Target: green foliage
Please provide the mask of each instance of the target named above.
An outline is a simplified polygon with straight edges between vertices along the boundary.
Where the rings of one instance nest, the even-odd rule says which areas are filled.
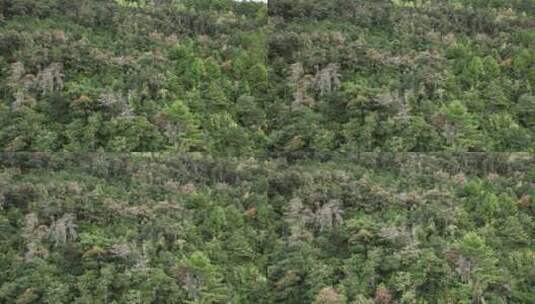
[[[535,174],[535,101],[534,0],[373,0],[271,0],[266,2],[221,0],[0,0],[0,150],[0,303],[313,303],[322,304],[467,303],[532,303],[534,298]]]
[[[269,10],[274,29],[273,34],[268,40],[271,88],[281,102],[273,106],[272,116],[276,122],[272,137],[279,138],[279,130],[288,127],[278,122],[294,114],[284,105],[296,100],[319,114],[319,133],[329,134],[334,140],[327,152],[311,146],[314,155],[353,151],[404,151],[423,152],[453,150],[458,151],[531,151],[533,147],[531,138],[533,129],[522,123],[528,117],[511,109],[522,107],[517,102],[520,96],[530,96],[533,85],[531,80],[533,45],[528,41],[532,31],[528,28],[533,19],[529,9],[530,1],[295,1],[278,0],[270,2]],[[320,89],[328,78],[323,71],[330,66],[339,66],[333,79],[342,86],[333,86],[329,95]],[[513,39],[505,38],[504,33],[515,34]]]
[[[184,259],[181,263],[185,269],[185,277],[183,280],[184,287],[186,290],[192,303],[222,303],[228,297],[226,288],[222,283],[222,276],[217,272],[217,268],[212,265],[208,257],[207,257],[201,252],[194,252],[192,255]]]
[[[168,133],[166,134],[169,138],[169,141],[175,146],[178,151],[188,151],[192,145],[199,145],[198,141],[199,131],[198,132],[199,125],[198,121],[190,111],[188,107],[180,100],[176,100],[165,110],[163,115],[167,123],[166,127]]]
[[[235,101],[241,95],[254,95],[254,108],[260,108],[268,90],[268,69],[265,61],[266,51],[263,32],[266,22],[258,23],[265,11],[264,5],[256,3],[236,3],[230,0],[212,1],[108,1],[92,0],[69,3],[65,1],[41,1],[36,6],[29,1],[19,0],[2,5],[3,22],[0,37],[3,42],[0,48],[0,96],[3,118],[1,122],[0,145],[3,151],[95,151],[102,150],[111,152],[160,151],[168,148],[183,152],[208,150],[217,146],[213,153],[234,153],[234,148],[228,149],[218,142],[225,142],[210,125],[216,117],[225,117],[226,113],[237,113],[239,109]],[[242,149],[247,152],[258,150],[254,141]],[[267,126],[265,120],[256,124],[262,129],[253,131],[262,134]],[[223,135],[237,130],[219,130]],[[227,117],[226,121],[236,121],[237,117]]]
[[[357,151],[533,151],[534,131],[530,117],[535,75],[532,36],[533,1],[380,1],[326,0],[301,1],[273,0],[267,5],[257,2],[222,0],[108,1],[90,0],[73,3],[51,0],[34,5],[24,0],[3,4],[0,55],[0,98],[2,105],[0,145],[4,151],[160,151],[168,149],[184,152],[200,151],[220,155],[278,156],[292,154],[304,157],[343,155]],[[178,99],[184,106],[173,105]]]
[[[94,153],[5,153],[0,155],[0,230],[0,269],[5,275],[0,278],[0,302],[27,303],[46,301],[61,303],[248,303],[252,302],[319,303],[437,303],[441,302],[468,303],[526,303],[533,297],[533,179],[529,173],[535,162],[531,155],[519,153],[506,154],[450,153],[421,154],[407,153],[360,153],[351,159],[332,159],[325,161],[286,161],[249,158],[217,158],[195,154],[152,153],[126,154]]]

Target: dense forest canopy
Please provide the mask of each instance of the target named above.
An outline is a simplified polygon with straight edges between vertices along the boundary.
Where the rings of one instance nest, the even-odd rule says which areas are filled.
[[[209,0],[0,0],[0,274],[0,304],[60,303],[105,304],[193,303],[198,304],[248,303],[331,304],[474,304],[535,303],[535,0],[285,0],[255,1]]]
[[[535,228],[535,160],[531,154],[470,153],[464,154],[360,153],[353,158],[323,162],[217,158],[199,155],[181,156],[163,153],[138,154],[6,153],[0,159],[0,208],[0,303],[329,303],[533,303],[535,281],[533,239]]]
[[[0,32],[0,68],[2,72],[0,85],[1,119],[0,145],[4,151],[160,151],[164,150],[216,152],[222,154],[240,154],[258,150],[265,136],[262,104],[267,96],[267,75],[265,37],[262,28],[267,23],[266,6],[259,3],[221,0],[189,1],[155,1],[151,4],[140,1],[4,1],[0,11],[3,17]],[[249,112],[256,114],[258,118],[250,117]]]
[[[219,155],[275,156],[340,154],[367,151],[488,151],[533,151],[535,131],[535,50],[535,4],[533,0],[497,1],[458,0],[442,1],[273,0],[267,4],[226,0],[80,1],[45,0],[41,1],[13,0],[0,2],[0,74],[0,145],[4,151],[77,151],[138,152],[155,151],[201,152]]]
[[[535,74],[535,1],[428,1],[274,0],[269,3],[271,30],[268,37],[270,80],[275,105],[273,111],[279,120],[271,137],[272,151],[281,153],[288,152],[322,153],[336,151],[533,151],[533,118]],[[316,128],[305,128],[312,123]]]

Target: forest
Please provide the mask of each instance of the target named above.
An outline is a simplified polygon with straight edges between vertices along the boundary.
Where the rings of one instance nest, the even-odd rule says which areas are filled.
[[[443,1],[273,0],[268,3],[209,0],[110,1],[106,0],[5,0],[0,3],[0,145],[5,152],[66,152],[89,151],[116,152],[199,152],[220,156],[293,157],[351,154],[357,152],[492,152],[533,151],[535,139],[535,2],[531,0],[457,0]]]
[[[252,154],[261,148],[266,136],[264,112],[261,108],[268,90],[265,39],[262,29],[267,23],[267,5],[249,2],[217,1],[159,1],[153,5],[129,1],[88,0],[72,1],[48,0],[1,1],[0,55],[0,147],[7,152],[78,152],[87,151],[122,152],[174,151],[179,152],[202,152],[223,155]]]
[[[0,159],[0,231],[0,303],[300,303],[328,304],[457,303],[534,303],[535,259],[533,240],[535,225],[535,158],[530,153],[367,153],[341,160],[318,161],[302,160],[290,162],[281,159],[217,158],[199,154],[186,156],[166,153],[4,153]]]
[[[535,107],[535,1],[481,1],[475,0],[427,1],[271,0],[270,5],[270,25],[267,44],[272,94],[271,111],[276,118],[268,143],[269,151],[279,155],[287,153],[301,154],[350,153],[367,151],[416,152],[448,151],[457,152],[488,152],[533,151]]]
[[[278,303],[301,304],[535,304],[535,0],[171,0],[0,0],[0,304],[157,304],[161,303],[220,304]]]

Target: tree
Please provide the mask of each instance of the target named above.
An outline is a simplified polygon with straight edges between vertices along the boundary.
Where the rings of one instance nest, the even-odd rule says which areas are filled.
[[[199,135],[199,123],[197,118],[192,114],[187,106],[180,100],[177,100],[171,104],[162,114],[164,121],[165,134],[172,145],[179,151],[188,151],[193,146],[198,145]]]
[[[35,257],[46,258],[49,254],[49,252],[42,242],[48,232],[48,227],[43,225],[39,225],[39,219],[35,213],[30,213],[25,216],[25,224],[24,228],[23,235],[26,240],[27,244],[27,250],[25,254],[26,261],[32,261]]]
[[[458,271],[462,280],[470,291],[470,295],[474,303],[486,303],[485,298],[490,294],[489,286],[500,282],[500,275],[497,266],[498,260],[495,256],[491,248],[486,245],[484,240],[475,232],[469,232],[459,241],[455,245],[459,252],[459,257],[457,261]]]
[[[329,231],[335,229],[343,224],[341,202],[337,200],[332,200],[323,205],[320,209],[316,211],[316,223],[319,227],[320,231],[328,230]]]
[[[242,95],[238,98],[236,107],[237,115],[238,120],[242,126],[249,128],[262,128],[266,127],[266,114],[264,110],[258,105],[258,101],[254,96],[248,95]]]
[[[219,303],[228,299],[228,292],[226,287],[223,282],[222,276],[214,265],[212,265],[210,260],[206,255],[201,252],[195,252],[182,260],[180,264],[180,279],[183,285],[183,287],[187,292],[192,303]]]
[[[535,114],[535,96],[529,95],[524,93],[519,99],[515,106],[515,110],[516,114],[520,118],[520,122],[526,127],[531,128],[535,127],[535,118],[534,120]]]
[[[62,217],[55,221],[53,223],[50,228],[49,234],[51,239],[56,246],[64,245],[68,240],[76,240],[77,236],[77,232],[76,231],[77,225],[73,223],[74,218],[72,214],[64,214]]]
[[[314,80],[311,75],[305,75],[302,63],[295,63],[290,66],[289,85],[293,91],[293,103],[298,106],[303,105],[308,106],[312,106],[315,102],[312,97],[308,96],[307,92],[312,85]]]
[[[162,148],[163,140],[162,136],[154,126],[146,118],[139,116],[133,117],[120,117],[114,118],[105,124],[103,132],[109,139],[105,147],[109,151],[152,151]]]
[[[340,76],[341,78],[340,71],[340,65],[338,64],[330,63],[324,68],[317,72],[315,78],[315,82],[321,94],[329,93],[336,89],[340,87],[341,83]]]
[[[258,92],[266,92],[268,88],[268,71],[265,65],[261,63],[258,63],[248,69],[246,78],[250,85],[252,89]]]
[[[63,71],[63,65],[59,63],[53,63],[38,73],[37,77],[38,85],[42,93],[45,94],[59,90],[63,90],[63,80],[64,76]]]
[[[444,116],[445,120],[441,127],[442,127],[442,135],[445,137],[447,146],[451,147],[451,149],[459,151],[464,151],[479,150],[484,148],[484,143],[482,140],[481,136],[478,132],[478,123],[474,115],[468,112],[468,110],[464,104],[459,100],[455,100],[448,104],[443,106],[441,110]]]
[[[321,289],[317,295],[313,303],[316,304],[341,304],[345,303],[345,302],[342,296],[338,294],[338,293],[334,288],[330,287],[326,287],[322,289]]]
[[[298,246],[304,241],[310,240],[312,237],[311,233],[307,230],[306,226],[313,220],[313,215],[312,211],[308,208],[304,206],[302,200],[296,197],[290,200],[288,208],[285,214],[285,221],[287,222],[290,235],[288,239],[290,246]]]

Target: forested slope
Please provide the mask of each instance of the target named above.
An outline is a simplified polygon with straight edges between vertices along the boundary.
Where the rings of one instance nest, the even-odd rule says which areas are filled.
[[[138,1],[42,1],[12,0],[1,3],[0,54],[0,145],[4,151],[177,151],[182,152],[197,151],[220,155],[254,155],[258,156],[317,155],[363,151],[532,151],[535,131],[535,63],[534,4],[532,0],[502,1],[439,1],[273,0],[267,4],[226,0],[178,1],[154,1],[153,5]]]
[[[363,153],[350,160],[323,162],[299,162],[291,164],[282,161],[189,156],[125,154],[37,154],[15,153],[1,156],[0,271],[0,302],[9,303],[360,303],[533,303],[535,282],[533,240],[534,232],[535,160],[530,154],[397,154]]]
[[[268,37],[270,74],[277,120],[271,137],[274,152],[318,153],[337,151],[533,151],[535,93],[535,3],[531,1],[429,1],[271,0],[269,7],[271,30]]]
[[[0,300],[0,304],[51,303],[189,303],[400,304],[463,303],[468,304],[535,303],[535,90],[535,2],[531,0],[372,0],[272,0],[267,3],[225,0],[0,0]]]
[[[265,4],[228,1],[180,1],[176,4],[163,1],[157,5],[120,4],[114,1],[24,1],[3,1],[0,10],[3,16],[0,31],[0,106],[0,145],[4,151],[159,151],[166,150],[237,154],[250,152],[261,147],[257,143],[265,136],[262,106],[267,88],[267,76],[265,39],[261,31],[267,20]]]

